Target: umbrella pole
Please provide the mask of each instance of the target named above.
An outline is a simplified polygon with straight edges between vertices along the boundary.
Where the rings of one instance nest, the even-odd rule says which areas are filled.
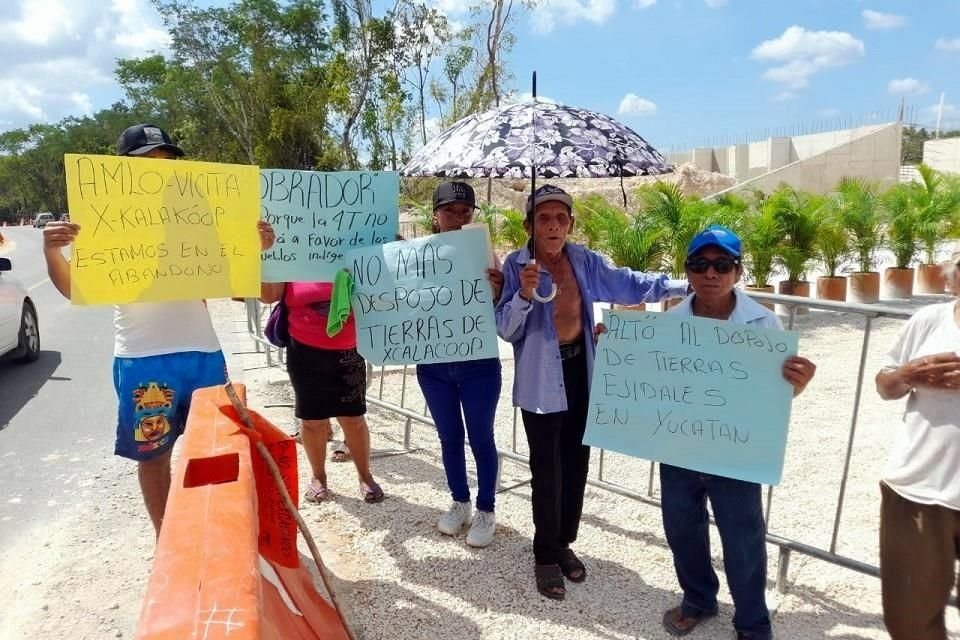
[[[535,213],[536,202],[534,196],[536,189],[536,99],[537,95],[536,76],[535,70],[532,77],[532,132],[531,175],[531,203],[532,209],[531,213]],[[531,235],[530,259],[529,264],[536,264],[535,253],[535,221],[531,215],[530,229]],[[553,282],[551,293],[546,296],[541,296],[535,288],[533,294],[533,299],[542,303],[548,302],[553,300],[557,293],[557,286]]]

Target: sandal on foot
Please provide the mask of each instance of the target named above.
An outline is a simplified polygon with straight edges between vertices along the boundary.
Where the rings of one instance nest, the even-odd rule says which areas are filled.
[[[364,501],[369,504],[380,503],[385,499],[385,495],[381,487],[375,483],[371,483],[369,486],[365,485],[361,485],[361,489]]]
[[[347,446],[344,442],[337,442],[334,446],[332,451],[331,458],[331,462],[346,462],[351,460],[351,455]]]
[[[711,611],[702,612],[696,615],[685,615],[681,605],[665,612],[663,618],[662,623],[667,632],[675,636],[684,636],[688,634],[702,622],[717,615],[718,611],[716,608]]]
[[[587,576],[586,567],[570,548],[561,550],[559,566],[563,575],[572,582],[577,583],[583,582]]]
[[[550,599],[561,600],[565,599],[565,583],[559,566],[555,564],[548,565],[535,565],[535,573],[537,589],[540,594]]]
[[[330,498],[330,493],[326,486],[322,485],[315,477],[305,492],[304,497],[306,501],[317,503],[322,502]]]

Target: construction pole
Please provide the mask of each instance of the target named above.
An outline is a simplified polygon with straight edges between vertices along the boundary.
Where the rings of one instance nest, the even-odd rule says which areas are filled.
[[[935,138],[939,139],[942,120],[945,98],[945,92],[941,92],[940,103],[939,101],[937,120],[935,134]]]

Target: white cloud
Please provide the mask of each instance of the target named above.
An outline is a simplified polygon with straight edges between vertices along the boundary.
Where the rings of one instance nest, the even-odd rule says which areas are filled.
[[[728,4],[728,0],[705,0],[705,3],[708,8],[714,9],[723,7]]]
[[[79,92],[75,92],[70,95],[69,100],[77,109],[80,115],[93,115],[93,105],[90,96],[85,93]]]
[[[960,52],[960,38],[946,39],[948,38],[940,38],[936,41],[935,46],[938,50],[946,52]]]
[[[842,66],[854,62],[865,55],[864,43],[846,32],[828,31],[809,31],[802,27],[794,25],[785,30],[782,35],[774,39],[765,41],[752,50],[752,59],[783,64],[768,69],[763,77],[769,80],[783,84],[787,89],[796,90],[807,86],[811,76],[825,69]]]
[[[879,30],[884,30],[895,29],[904,26],[905,22],[905,18],[899,15],[886,13],[865,9],[861,14],[864,20],[865,27],[868,29]]]
[[[650,116],[655,115],[657,111],[657,105],[653,102],[645,98],[640,97],[633,93],[629,93],[624,96],[619,105],[618,110],[618,115],[627,115]]]
[[[540,33],[549,33],[558,25],[564,26],[586,21],[599,25],[603,24],[614,14],[616,7],[616,0],[540,0],[532,10],[531,19],[534,30]]]
[[[429,3],[435,8],[442,13],[448,16],[455,15],[465,15],[469,13],[469,4],[460,0],[433,0]]]
[[[0,55],[4,61],[0,73],[0,128],[22,127],[35,122],[58,120],[69,115],[87,115],[93,112],[95,103],[112,101],[120,97],[114,78],[116,59],[139,56],[168,47],[168,38],[160,19],[148,0],[111,0],[107,3],[88,0],[8,0],[0,5]]]
[[[790,91],[786,90],[777,94],[774,98],[775,101],[787,101],[797,98],[796,94]]]
[[[950,103],[944,103],[943,108],[943,116],[946,118],[952,118],[960,114],[960,110],[954,105]],[[926,111],[933,117],[936,117],[939,111],[940,107],[939,103],[929,106]]]
[[[502,102],[502,104],[516,104],[529,101],[533,98],[532,92],[529,91],[518,93],[514,91],[507,95]],[[542,103],[559,104],[556,100],[550,97],[538,94],[537,101]]]
[[[639,9],[646,9],[651,7],[656,4],[657,0],[633,0],[633,4],[634,8]]]
[[[929,86],[925,83],[911,77],[890,80],[888,84],[888,92],[895,95],[920,95],[929,91]]]

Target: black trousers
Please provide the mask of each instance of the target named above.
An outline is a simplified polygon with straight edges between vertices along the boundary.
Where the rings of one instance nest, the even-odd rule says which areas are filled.
[[[535,530],[534,541],[534,556],[537,564],[557,564],[560,552],[576,540],[582,512],[584,494],[589,465],[590,448],[582,444],[588,412],[589,388],[585,353],[582,349],[579,354],[563,361],[563,375],[568,407],[567,411],[544,414],[521,412],[530,452],[529,464],[532,472],[532,507]]]

